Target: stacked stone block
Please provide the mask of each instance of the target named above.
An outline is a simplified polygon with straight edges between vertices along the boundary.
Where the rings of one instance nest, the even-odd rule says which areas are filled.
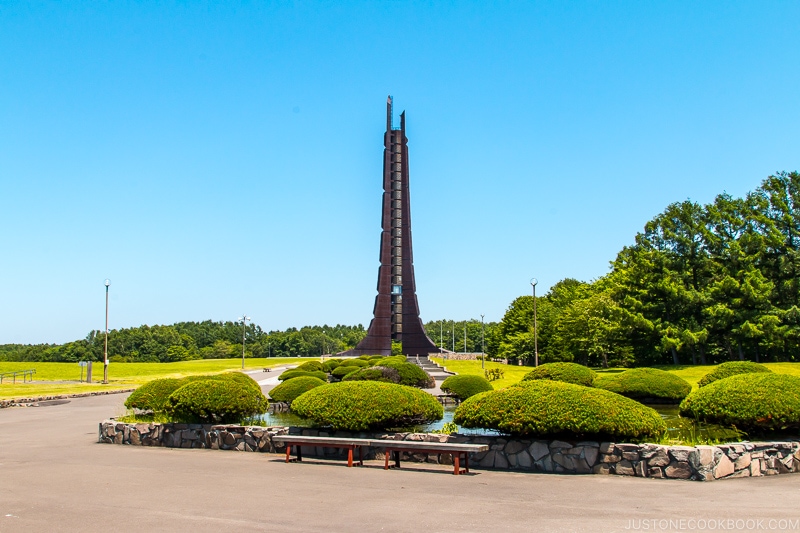
[[[489,451],[470,455],[470,465],[476,468],[571,474],[621,475],[652,478],[709,481],[739,477],[752,477],[800,472],[800,442],[746,442],[712,446],[673,446],[585,441],[573,443],[560,440],[523,439],[498,436],[332,431],[304,428],[185,424],[127,424],[108,419],[99,425],[99,441],[106,443],[183,448],[204,448],[252,452],[283,453],[285,448],[274,443],[272,436],[287,434],[310,436],[464,443],[489,445]],[[451,454],[423,454],[403,453],[403,461],[452,464]],[[303,455],[344,459],[346,451],[336,449],[303,447]],[[379,448],[363,448],[364,459],[383,459],[383,450]]]

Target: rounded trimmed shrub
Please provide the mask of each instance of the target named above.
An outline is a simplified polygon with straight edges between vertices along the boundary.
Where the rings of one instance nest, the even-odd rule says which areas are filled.
[[[255,391],[261,392],[261,387],[256,381],[246,374],[236,371],[231,371],[220,374],[197,376],[190,376],[183,379],[188,382],[198,380],[208,380],[229,381],[235,383],[240,386],[247,387]]]
[[[284,372],[278,376],[278,381],[286,381],[286,380],[298,377],[315,377],[324,381],[328,380],[327,379],[327,373],[322,371],[304,371],[295,369],[291,369]]]
[[[326,384],[326,381],[310,376],[303,376],[294,378],[287,380],[273,388],[268,395],[275,401],[291,403],[300,395],[316,387]]]
[[[336,367],[340,366],[341,363],[337,361],[331,360],[327,360],[322,366],[322,370],[325,372],[329,373],[333,371]]]
[[[259,388],[246,385],[239,379],[226,377],[222,379],[202,379],[190,381],[170,395],[165,411],[177,422],[222,423],[238,423],[244,418],[257,415],[265,412],[268,406],[268,401]]]
[[[735,375],[715,381],[694,391],[684,399],[680,406],[681,415],[724,425],[731,425],[743,431],[764,431],[800,428],[800,377],[769,372],[758,372]]]
[[[208,375],[194,375],[181,378],[167,378],[154,380],[143,385],[134,391],[125,402],[126,407],[131,409],[148,410],[155,412],[165,411],[169,397],[173,392],[190,382],[205,380],[231,381],[245,387],[249,387],[260,393],[260,386],[251,378],[245,374],[235,371],[220,374]]]
[[[315,371],[323,371],[323,364],[318,361],[307,361],[295,368],[295,370],[308,371],[312,372]]]
[[[292,411],[303,417],[311,419],[315,424],[339,430],[359,431],[377,429],[400,428],[441,419],[443,415],[443,409],[440,403],[431,395],[415,388],[401,385],[371,381],[351,381],[324,385],[313,389],[296,398],[292,405]]]
[[[734,375],[750,373],[762,373],[771,372],[771,370],[765,366],[760,364],[748,361],[731,361],[720,364],[698,381],[698,387],[703,387],[715,381]]]
[[[342,362],[342,365],[349,366],[366,367],[371,365],[364,355],[359,358],[351,359],[347,359]]]
[[[362,368],[343,376],[342,381],[375,381],[400,384],[401,378],[399,372],[395,369],[382,366],[374,366],[372,367]]]
[[[396,361],[391,361],[387,358],[380,364],[382,366],[394,369],[400,374],[400,384],[420,388],[431,388],[435,387],[435,380],[420,367],[412,363]]]
[[[617,393],[630,398],[642,400],[652,400],[656,402],[664,402],[677,403],[688,395],[692,388],[688,382],[673,374],[662,370],[650,368],[635,368],[616,374],[598,377],[593,383],[594,387]]]
[[[164,411],[170,395],[188,382],[184,379],[170,378],[163,379],[156,379],[146,383],[134,390],[126,400],[124,405],[129,409],[134,409],[157,412]]]
[[[514,435],[527,435],[539,437],[561,436],[567,438],[640,439],[661,436],[666,430],[666,425],[656,411],[635,401],[608,391],[563,382],[546,380],[532,380],[504,389],[481,393],[467,399],[456,409],[453,422],[465,427],[494,429]]]
[[[341,379],[350,373],[360,370],[361,367],[353,366],[342,364],[334,369],[331,373],[332,376]]]
[[[461,400],[464,400],[479,393],[494,390],[493,386],[485,377],[477,375],[454,375],[446,378],[442,383],[440,387],[442,391],[452,394]]]
[[[587,386],[591,386],[597,376],[596,372],[585,366],[576,363],[568,362],[555,362],[540,365],[523,377],[523,381],[541,379],[564,382]]]

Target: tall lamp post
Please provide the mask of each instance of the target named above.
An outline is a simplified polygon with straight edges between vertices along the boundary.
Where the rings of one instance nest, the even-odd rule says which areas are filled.
[[[239,319],[243,325],[243,331],[242,354],[242,369],[246,368],[245,367],[245,352],[246,330],[246,322],[252,319],[244,314]]]
[[[104,282],[105,288],[105,330],[104,353],[104,374],[103,383],[108,385],[108,300],[109,288],[110,284],[110,280],[106,278]]]
[[[482,335],[481,342],[481,355],[482,369],[486,368],[485,367],[485,363],[484,342],[484,314],[481,314],[481,331]]]
[[[535,367],[538,367],[539,362],[538,357],[538,334],[537,321],[536,298],[536,285],[538,284],[538,280],[535,278],[531,278],[530,283],[532,287],[533,293],[534,315],[534,340],[535,362]]]

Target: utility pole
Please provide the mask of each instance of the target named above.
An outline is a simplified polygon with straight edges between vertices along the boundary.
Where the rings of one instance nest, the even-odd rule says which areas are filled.
[[[245,367],[245,353],[246,331],[246,322],[252,319],[244,314],[239,318],[243,325],[243,331],[242,354],[242,369],[246,368]]]
[[[485,364],[484,341],[484,314],[481,314],[481,331],[482,335],[481,340],[481,360],[482,364],[481,368],[483,369],[485,368]]]
[[[535,367],[538,367],[539,362],[538,355],[538,340],[537,321],[536,298],[536,285],[538,284],[538,280],[536,278],[532,278],[530,282],[532,286],[533,292],[534,316],[534,339],[535,361]]]
[[[103,383],[108,384],[108,334],[108,296],[109,292],[110,280],[109,279],[105,279],[104,283],[106,291],[105,292],[105,330],[104,353],[104,374]]]

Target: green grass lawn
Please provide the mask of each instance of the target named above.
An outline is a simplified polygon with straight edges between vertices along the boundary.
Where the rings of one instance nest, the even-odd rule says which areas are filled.
[[[28,362],[0,362],[0,372],[18,371],[35,369],[34,383],[7,383],[5,379],[0,387],[0,399],[21,398],[135,388],[148,381],[159,378],[219,373],[241,369],[241,359],[212,359],[167,363],[110,363],[109,368],[109,384],[96,383],[103,380],[103,364],[95,362],[93,366],[93,384],[79,383],[81,369],[77,363]],[[259,358],[245,360],[245,370],[254,370],[288,364],[299,364],[307,360],[315,360],[319,358]]]
[[[702,377],[713,369],[717,365],[700,365],[696,366],[686,365],[675,366],[671,365],[655,367],[673,373],[690,383],[696,389],[697,383]],[[510,365],[486,361],[486,368],[503,368],[505,378],[492,382],[496,389],[504,388],[520,381],[527,372],[531,371],[533,367]],[[480,361],[464,361],[444,360],[438,357],[430,358],[443,366],[449,371],[459,374],[484,375]],[[777,373],[794,375],[800,377],[800,363],[764,363],[764,366]],[[593,369],[600,375],[622,372],[626,368],[611,368],[609,369]]]
[[[504,371],[504,378],[491,382],[495,389],[499,389],[507,387],[521,381],[525,374],[531,371],[534,367],[511,365],[487,361],[485,361],[485,369],[499,368]],[[484,372],[481,366],[481,361],[445,360],[439,357],[431,357],[430,359],[443,366],[448,370],[457,374],[476,375],[484,376]]]

